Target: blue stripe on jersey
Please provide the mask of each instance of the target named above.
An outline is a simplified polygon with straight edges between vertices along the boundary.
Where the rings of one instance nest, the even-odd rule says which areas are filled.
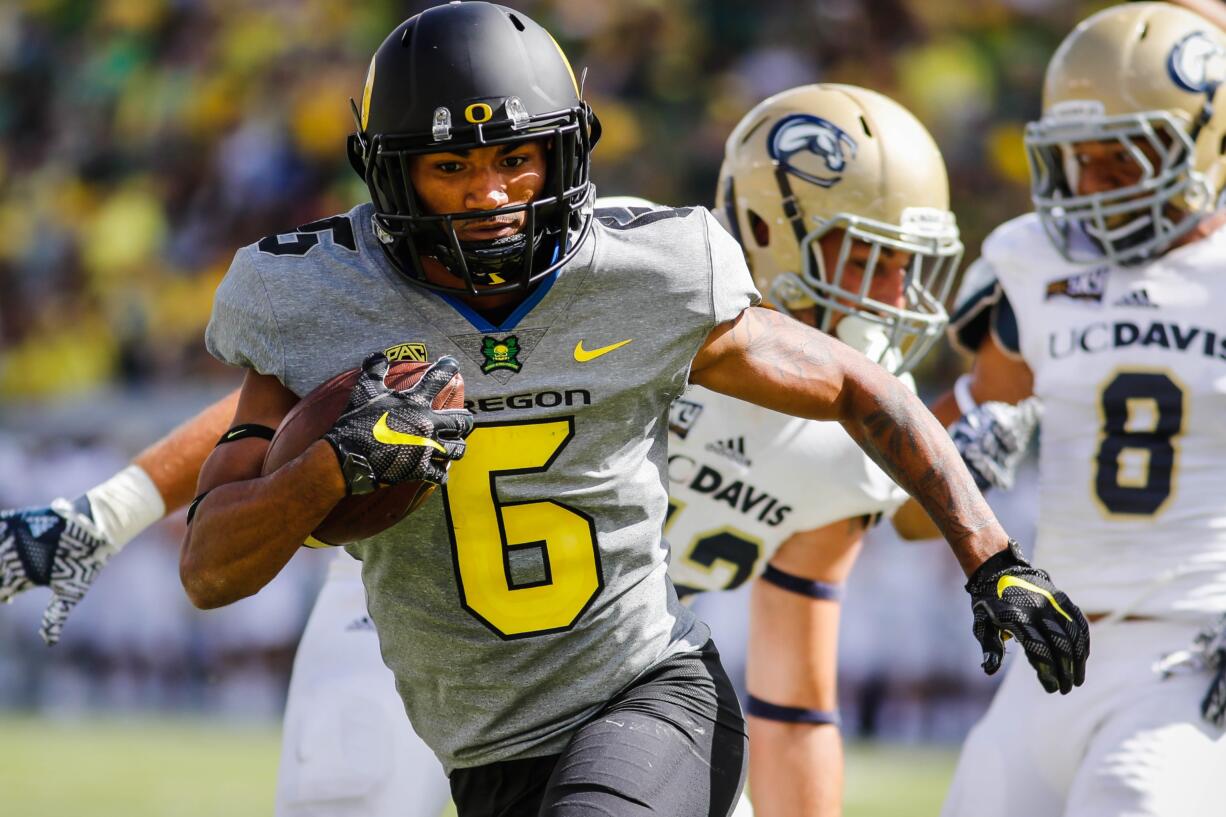
[[[479,331],[489,333],[499,333],[513,330],[518,324],[544,297],[552,286],[560,270],[555,270],[540,281],[530,295],[498,326],[493,324],[456,296],[446,293],[440,293],[440,297],[446,302]]]

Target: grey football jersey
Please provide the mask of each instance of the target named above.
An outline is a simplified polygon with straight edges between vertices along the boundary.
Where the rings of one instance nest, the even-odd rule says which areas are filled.
[[[600,219],[574,260],[544,282],[499,326],[489,323],[458,300],[414,288],[391,267],[372,232],[370,204],[241,249],[217,293],[206,339],[210,352],[225,362],[274,375],[299,396],[378,349],[397,359],[435,359],[447,353],[460,360],[468,404],[477,421],[464,458],[452,465],[446,487],[400,524],[349,549],[362,562],[369,609],[413,725],[448,769],[561,751],[574,729],[636,677],[672,653],[696,649],[708,638],[707,628],[679,603],[666,575],[666,546],[660,537],[667,506],[666,446],[669,403],[684,390],[692,358],[711,329],[758,300],[739,247],[703,208],[651,212],[632,220]]]

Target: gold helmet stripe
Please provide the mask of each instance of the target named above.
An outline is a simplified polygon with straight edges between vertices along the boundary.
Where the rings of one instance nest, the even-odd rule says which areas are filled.
[[[557,42],[549,32],[546,32],[555,47],[565,66],[571,79],[577,98],[580,94],[580,90],[571,64],[565,53]]]
[[[376,61],[373,56],[368,69],[363,92],[360,119],[361,129],[366,132],[370,108],[370,103],[375,79]]]

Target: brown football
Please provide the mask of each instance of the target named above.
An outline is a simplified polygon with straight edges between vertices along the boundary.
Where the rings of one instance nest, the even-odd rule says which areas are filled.
[[[437,486],[421,481],[410,481],[391,486],[381,486],[369,494],[345,497],[313,532],[313,538],[326,545],[343,545],[372,536],[395,524],[422,504]],[[313,390],[291,409],[277,429],[265,457],[262,472],[268,474],[295,458],[332,428],[345,406],[361,371],[356,368],[335,376]],[[416,361],[392,363],[386,378],[387,386],[396,389],[409,388],[417,382],[430,364]],[[436,409],[462,408],[464,404],[464,387],[461,375],[457,372],[448,384],[440,391],[433,404]]]

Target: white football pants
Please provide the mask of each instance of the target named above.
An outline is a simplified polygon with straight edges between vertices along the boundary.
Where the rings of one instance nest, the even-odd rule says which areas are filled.
[[[1190,645],[1198,625],[1163,621],[1128,622],[1091,626],[1091,649],[1084,685],[1065,696],[1045,694],[1025,656],[1017,654],[987,712],[966,739],[942,813],[943,817],[1185,817],[1192,815],[1226,817],[1226,737],[1201,719],[1198,707],[1211,679],[1207,671],[1186,671],[1163,680],[1151,667],[1163,655]]]
[[[450,798],[449,784],[439,762],[410,726],[391,674],[381,659],[377,637],[367,613],[364,590],[360,577],[360,562],[340,552],[314,606],[295,658],[286,708],[275,808],[278,817],[438,817]]]

